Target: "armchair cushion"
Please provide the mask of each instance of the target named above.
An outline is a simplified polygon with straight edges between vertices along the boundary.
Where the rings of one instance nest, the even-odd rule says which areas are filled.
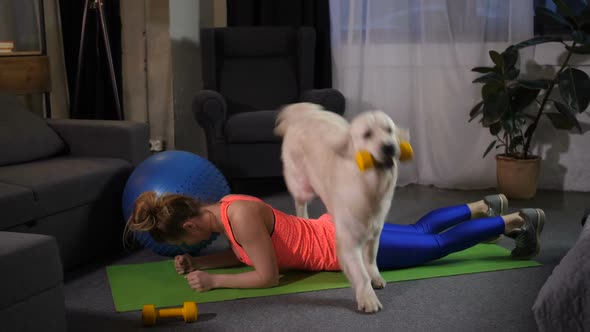
[[[254,112],[237,114],[230,117],[225,126],[225,131],[228,143],[256,143],[281,142],[281,138],[274,134],[274,128],[276,117],[279,111],[258,111]]]
[[[26,109],[26,108],[16,96],[0,94],[0,152],[0,166],[35,160],[55,155],[64,150],[65,146],[63,141],[47,124],[44,119]]]
[[[345,109],[345,99],[342,93],[335,89],[329,88],[324,89],[315,89],[309,90],[304,92],[301,98],[301,102],[309,102],[321,105],[327,110],[338,114],[343,116]]]
[[[258,58],[246,57],[226,58],[220,71],[220,92],[225,98],[228,105],[228,115],[251,111],[276,109],[284,104],[296,102],[299,96],[294,60],[290,57],[264,57]]]
[[[287,56],[295,52],[296,36],[290,28],[274,28],[270,29],[258,27],[242,27],[239,29],[224,29],[222,45],[223,55],[226,57],[268,57]]]

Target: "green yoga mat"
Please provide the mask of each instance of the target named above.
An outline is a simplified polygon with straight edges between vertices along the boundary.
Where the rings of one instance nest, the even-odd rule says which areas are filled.
[[[144,304],[153,304],[157,307],[179,306],[186,301],[194,301],[198,303],[202,303],[294,293],[349,287],[350,285],[342,272],[312,272],[290,271],[281,276],[279,286],[265,289],[217,289],[202,293],[195,292],[188,285],[184,277],[176,273],[173,266],[173,260],[166,260],[151,263],[124,265],[117,265],[106,267],[115,306],[118,312],[141,310]],[[533,260],[523,261],[511,260],[509,251],[497,245],[481,244],[468,249],[418,267],[386,271],[381,271],[382,275],[386,281],[391,282],[466,274],[529,267],[541,266],[541,264]],[[210,273],[238,273],[250,270],[249,266],[236,268],[209,270]]]

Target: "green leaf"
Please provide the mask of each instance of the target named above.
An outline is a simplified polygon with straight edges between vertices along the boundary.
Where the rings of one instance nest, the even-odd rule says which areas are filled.
[[[556,129],[571,130],[574,126],[574,124],[570,121],[563,115],[559,113],[556,113],[551,112],[547,113],[544,113],[550,120],[553,125]]]
[[[575,14],[565,3],[560,0],[553,0],[554,4],[557,6],[558,12],[559,12],[564,15],[568,18],[572,19],[575,23]]]
[[[578,30],[572,32],[572,38],[576,43],[580,44],[584,44],[588,43],[589,39],[587,34],[585,32]]]
[[[517,78],[520,73],[520,70],[515,68],[514,68],[507,70],[506,76],[509,80],[513,80]]]
[[[517,135],[519,136],[515,136],[512,140],[511,145],[514,146],[522,145],[524,142],[523,136]]]
[[[470,111],[469,114],[470,118],[468,122],[470,122],[483,112],[483,109],[484,101],[481,101],[475,105]]]
[[[525,88],[532,89],[546,89],[550,88],[551,80],[545,79],[538,79],[536,80],[517,80],[518,85],[519,85]]]
[[[583,112],[588,106],[590,102],[590,77],[583,71],[570,67],[559,74],[559,87],[562,96],[569,106],[578,112]]]
[[[496,140],[493,140],[486,149],[482,157],[482,158],[486,158],[485,157],[492,149],[495,145],[496,144]]]
[[[576,112],[575,110],[569,108],[569,107],[562,103],[555,101],[553,101],[554,104],[556,108],[565,119],[567,121],[571,124],[568,125],[569,128],[563,128],[565,129],[571,129],[574,125],[578,129],[580,133],[582,133],[582,129],[580,124],[575,116]],[[556,124],[553,119],[549,116],[552,122],[556,128],[561,129],[563,129],[561,128],[556,126]]]
[[[520,88],[515,91],[515,93],[511,99],[511,108],[513,112],[519,112],[521,111],[535,101],[541,90],[540,89],[536,89]]]
[[[502,76],[495,72],[491,72],[479,77],[472,81],[472,83],[481,83],[498,82],[502,82],[503,80]]]
[[[565,27],[573,30],[571,23],[567,21],[564,17],[546,8],[542,7],[537,7],[535,10],[535,14],[544,22],[552,25],[557,24],[563,27]]]
[[[518,50],[527,47],[540,44],[551,42],[562,42],[562,38],[561,37],[551,36],[538,36],[516,44],[511,46],[507,49],[508,51],[513,50]]]
[[[511,117],[503,117],[502,121],[500,122],[499,123],[506,133],[511,134],[514,130],[513,122]]]
[[[508,108],[509,103],[509,99],[507,94],[503,91],[499,91],[488,96],[485,100],[483,112],[483,126],[487,127],[499,121]]]
[[[485,84],[482,88],[481,94],[484,101],[491,95],[504,91],[504,85],[498,82],[493,81],[495,82],[490,82]]]
[[[518,59],[518,52],[515,50],[507,50],[502,53],[503,60],[505,65],[505,67],[507,70],[515,66],[516,63]]]
[[[515,136],[510,143],[509,150],[512,153],[516,153],[518,149],[519,146],[523,146],[524,142],[523,137],[519,135],[520,136]]]
[[[568,51],[572,51],[572,53],[577,54],[590,54],[590,44],[586,44],[582,45],[573,47],[569,46],[565,46]]]
[[[583,21],[590,21],[590,6],[587,6],[581,10],[579,16]]]
[[[485,74],[486,73],[493,72],[494,70],[494,68],[492,67],[475,67],[471,69],[471,71]]]
[[[490,57],[494,63],[496,65],[501,68],[504,68],[504,59],[501,54],[496,51],[492,50],[489,52]]]
[[[587,33],[590,33],[590,6],[586,6],[580,13],[578,17],[578,22],[580,26],[580,30],[581,30]]]
[[[492,124],[489,129],[490,130],[490,134],[494,136],[498,135],[502,129],[502,126],[500,122],[499,122]]]

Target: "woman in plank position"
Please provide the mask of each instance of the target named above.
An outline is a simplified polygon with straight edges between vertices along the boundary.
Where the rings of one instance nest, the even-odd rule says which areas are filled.
[[[155,241],[178,245],[191,245],[210,238],[212,232],[224,233],[232,246],[226,252],[200,257],[193,257],[187,254],[175,257],[175,269],[180,274],[184,274],[190,286],[197,291],[201,292],[216,288],[264,288],[279,285],[279,270],[340,271],[336,253],[335,230],[330,214],[324,214],[317,219],[304,219],[277,210],[256,197],[243,195],[227,195],[217,202],[204,203],[188,196],[169,194],[158,196],[153,192],[146,192],[137,198],[132,215],[126,224],[125,237],[131,232],[149,232]],[[385,224],[380,239],[377,263],[381,270],[411,267],[423,264],[471,247],[504,234],[515,240],[515,246],[510,255],[515,259],[529,259],[539,254],[540,238],[546,216],[541,209],[522,209],[518,212],[504,215],[508,202],[505,196],[501,194],[488,196],[476,202],[435,209],[411,225]],[[253,271],[236,274],[211,274],[202,270],[243,265],[253,266]]]

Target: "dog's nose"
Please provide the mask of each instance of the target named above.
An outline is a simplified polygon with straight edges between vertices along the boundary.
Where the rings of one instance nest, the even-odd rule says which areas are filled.
[[[384,155],[389,156],[393,156],[395,153],[395,148],[393,144],[385,144],[383,145],[382,146],[382,151]]]

